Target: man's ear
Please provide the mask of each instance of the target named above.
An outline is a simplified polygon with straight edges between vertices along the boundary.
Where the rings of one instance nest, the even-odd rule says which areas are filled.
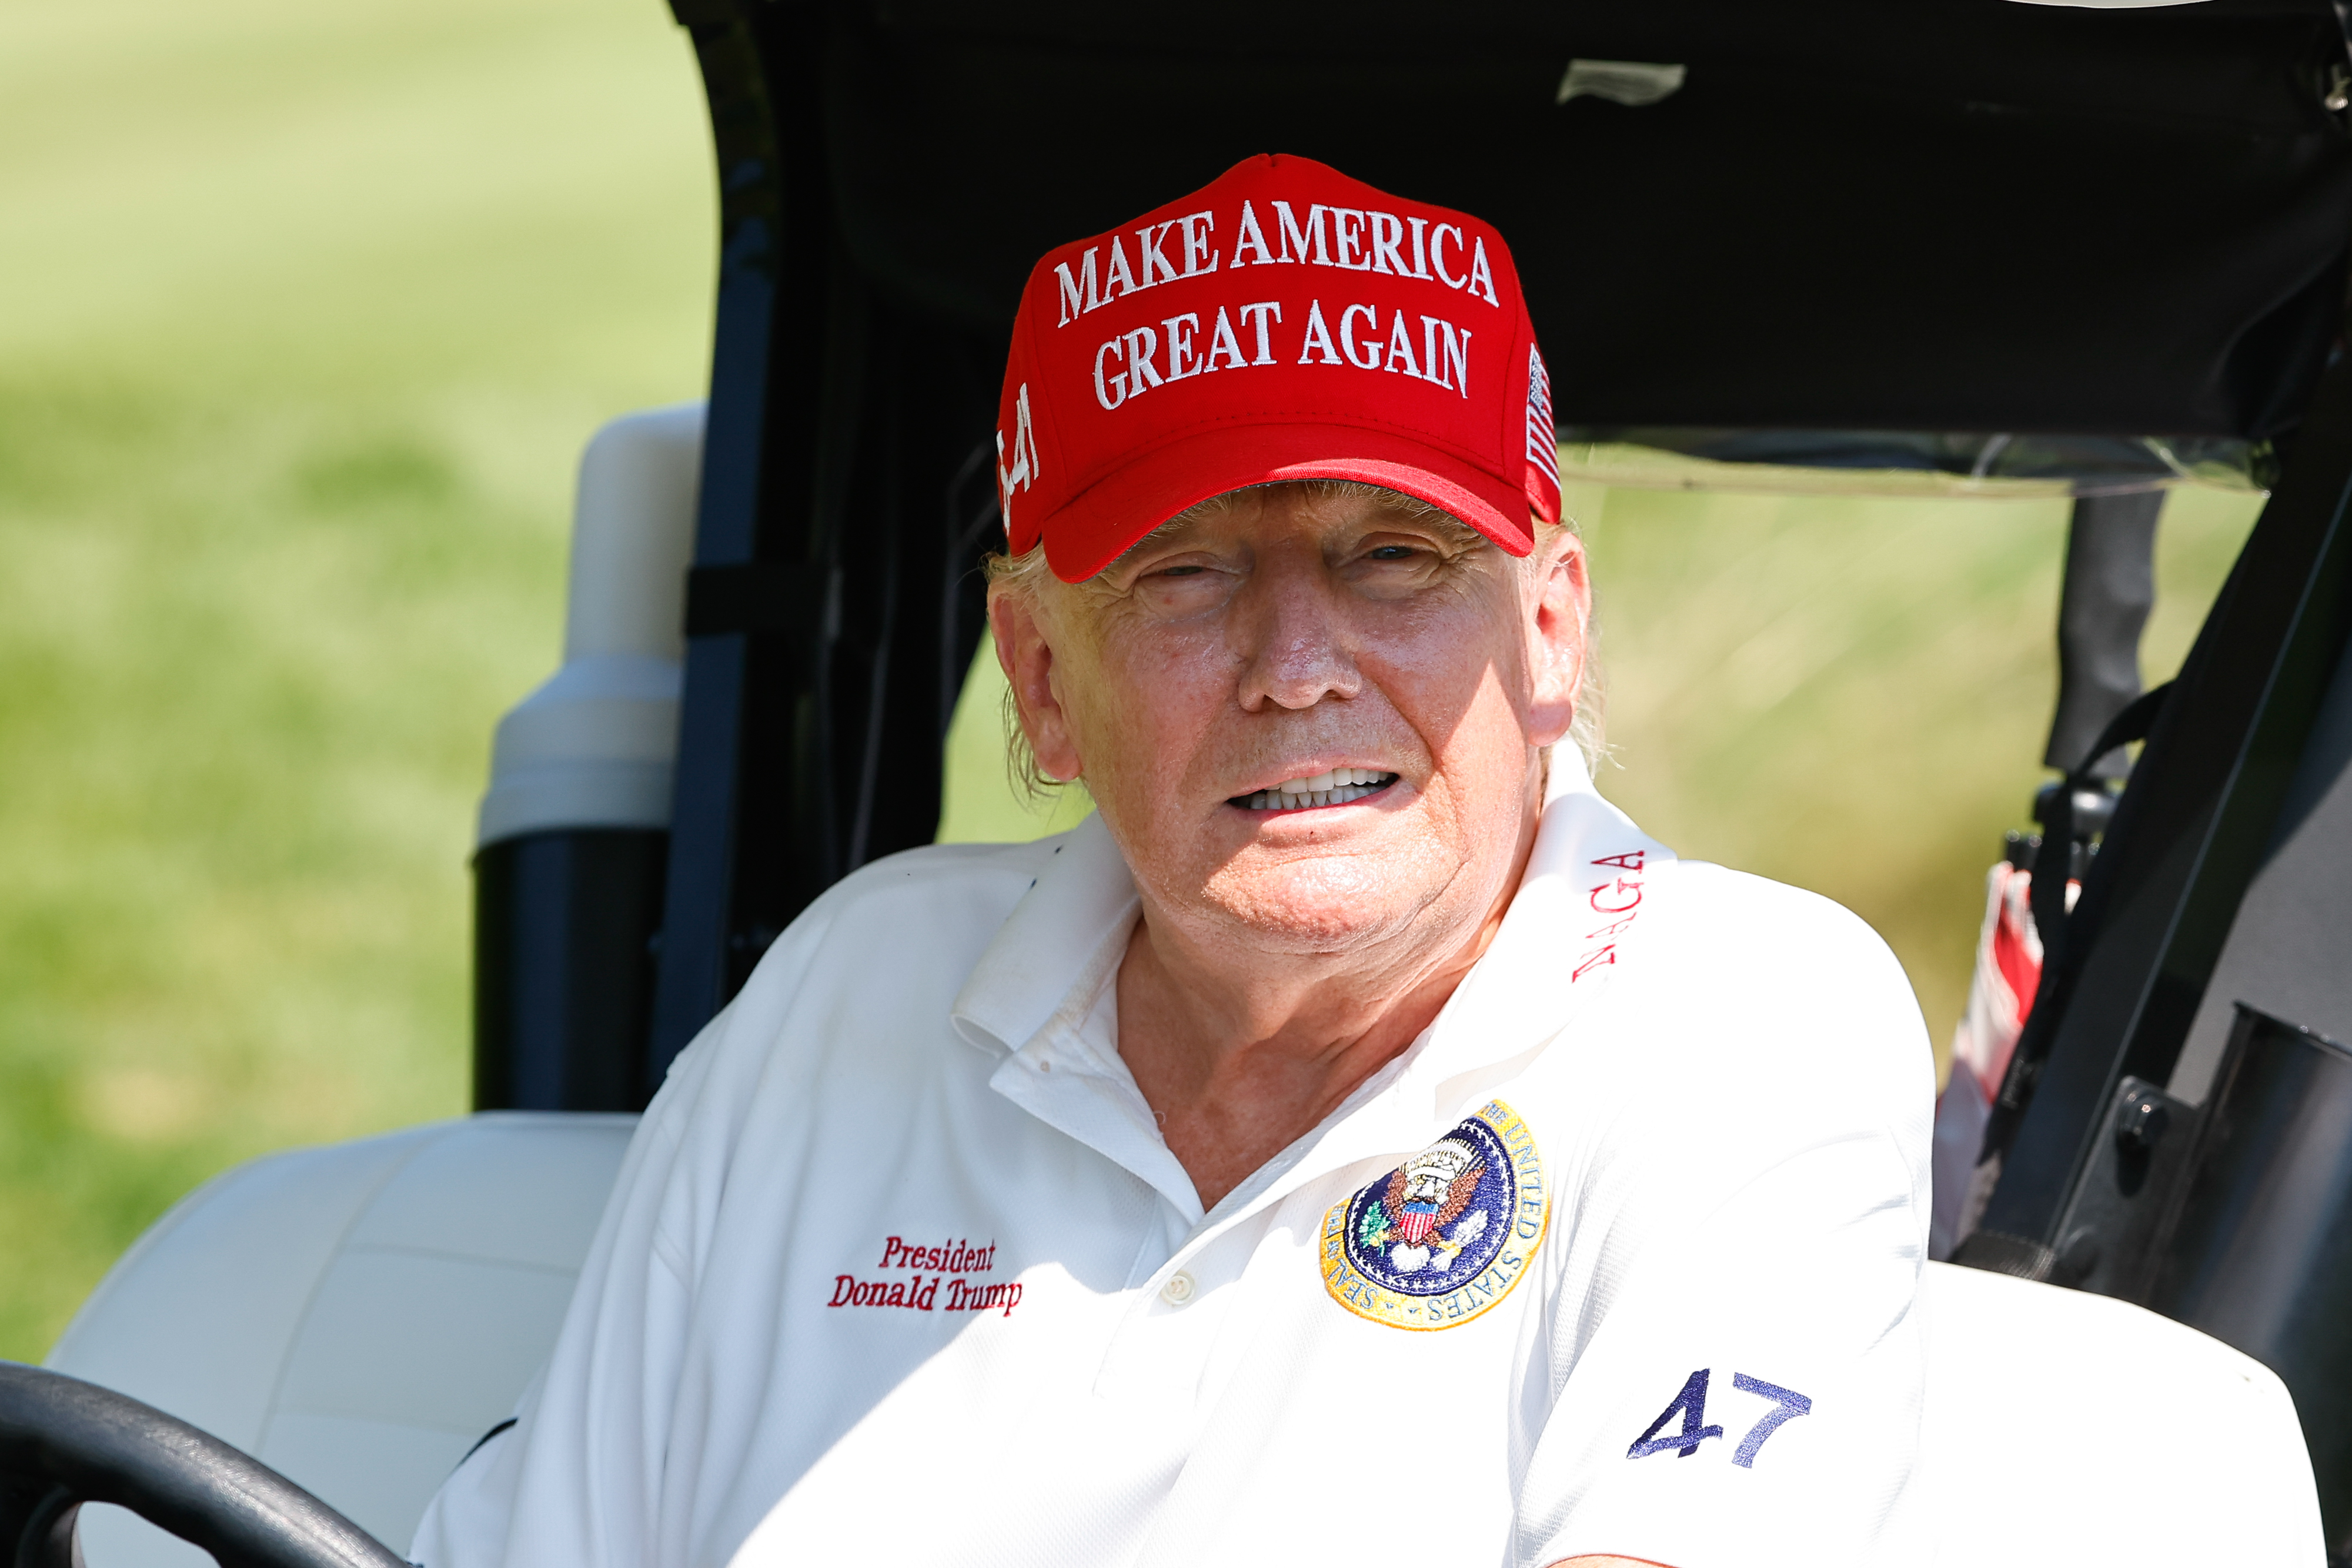
[[[1066,714],[1053,685],[1055,652],[1031,594],[1002,582],[991,585],[988,601],[989,623],[1000,664],[1006,676],[1020,722],[1041,771],[1055,780],[1068,781],[1083,770]]]
[[[1553,745],[1567,736],[1574,721],[1576,698],[1590,652],[1591,591],[1584,545],[1568,528],[1537,528],[1536,559],[1528,564],[1532,580],[1529,629],[1533,693],[1529,717],[1532,740],[1538,746]]]

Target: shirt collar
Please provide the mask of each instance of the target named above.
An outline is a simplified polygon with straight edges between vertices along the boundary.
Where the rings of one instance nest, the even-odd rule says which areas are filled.
[[[1118,847],[1097,815],[1090,814],[1077,827],[1054,839],[1044,864],[973,969],[951,1008],[951,1022],[963,1039],[982,1049],[1008,1054],[1039,1033],[1083,980],[1098,984],[1103,946],[1111,942],[1124,943],[1139,903],[1131,874]]]

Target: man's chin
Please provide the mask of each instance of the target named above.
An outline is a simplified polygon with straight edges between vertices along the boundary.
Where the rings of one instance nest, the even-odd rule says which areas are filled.
[[[1375,943],[1410,925],[1440,894],[1441,886],[1422,886],[1425,867],[1388,867],[1383,857],[1341,855],[1276,865],[1227,864],[1204,887],[1205,902],[1272,950],[1328,954]]]

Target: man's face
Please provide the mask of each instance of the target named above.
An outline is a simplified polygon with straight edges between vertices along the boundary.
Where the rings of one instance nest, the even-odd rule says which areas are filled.
[[[1275,949],[1327,954],[1400,936],[1429,918],[1474,926],[1505,892],[1531,831],[1540,785],[1538,749],[1564,737],[1570,723],[1589,603],[1580,548],[1562,529],[1522,562],[1453,520],[1385,496],[1325,495],[1295,484],[1239,492],[1221,509],[1150,537],[1086,584],[1047,583],[1033,599],[1000,591],[991,611],[1027,732],[1047,773],[1084,779],[1150,904],[1203,937],[1241,936]],[[1276,787],[1336,772],[1339,783],[1305,800]]]

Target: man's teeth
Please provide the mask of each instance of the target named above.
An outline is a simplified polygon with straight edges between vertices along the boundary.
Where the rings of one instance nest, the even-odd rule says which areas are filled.
[[[1361,798],[1395,781],[1398,774],[1369,768],[1339,768],[1312,776],[1289,779],[1246,798],[1247,810],[1292,810],[1344,803]]]

